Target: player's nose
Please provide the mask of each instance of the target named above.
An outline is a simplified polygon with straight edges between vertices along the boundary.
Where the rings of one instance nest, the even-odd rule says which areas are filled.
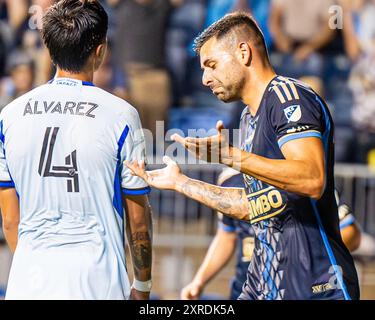
[[[204,71],[202,77],[202,82],[204,86],[210,86],[213,82],[213,80],[206,71]]]

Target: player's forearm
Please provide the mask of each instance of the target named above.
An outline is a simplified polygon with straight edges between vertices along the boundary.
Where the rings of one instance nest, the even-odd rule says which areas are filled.
[[[203,261],[194,278],[194,281],[203,287],[227,264],[231,257],[234,251],[236,242],[236,238],[235,234],[231,234],[225,235],[221,233],[225,232],[219,230],[217,234],[211,243],[207,253]]]
[[[146,281],[151,279],[152,253],[152,242],[150,232],[142,230],[134,231],[130,236],[128,236],[131,255],[132,257],[134,274],[136,279],[142,281]]]
[[[238,219],[248,221],[250,209],[249,208],[249,204],[247,200],[245,190],[241,188],[225,188],[210,184],[201,181],[188,178],[187,176],[181,175],[177,180],[175,184],[175,190],[183,194],[188,197],[197,201],[217,211],[219,211],[228,216]]]
[[[224,163],[244,173],[267,183],[281,189],[291,192],[317,199],[320,198],[324,185],[324,177],[320,172],[304,161],[300,160],[270,159],[236,149],[233,153],[237,152],[237,156],[233,157],[230,163]]]
[[[134,275],[137,280],[142,281],[146,281],[151,279],[152,263],[152,224],[151,211],[146,197],[145,196],[142,201],[130,201],[127,198],[127,223],[126,227],[129,246],[130,251],[133,264]],[[137,198],[136,196],[132,198]]]

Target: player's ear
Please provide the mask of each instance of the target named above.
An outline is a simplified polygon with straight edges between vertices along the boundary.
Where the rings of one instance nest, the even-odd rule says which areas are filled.
[[[240,61],[246,66],[250,66],[252,59],[252,50],[248,43],[246,42],[240,42],[237,49],[237,54]]]
[[[104,61],[107,49],[107,42],[104,42],[97,47],[95,51],[95,62],[96,60],[95,66],[95,70],[97,70],[99,68],[103,61]]]

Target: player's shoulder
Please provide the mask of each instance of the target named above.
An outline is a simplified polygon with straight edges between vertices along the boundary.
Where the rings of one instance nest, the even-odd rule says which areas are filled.
[[[287,77],[281,76],[276,76],[271,82],[268,88],[267,94],[273,105],[280,105],[282,106],[292,104],[297,104],[307,99],[310,100],[312,99],[315,100],[317,95],[310,86],[303,82],[299,80]]]

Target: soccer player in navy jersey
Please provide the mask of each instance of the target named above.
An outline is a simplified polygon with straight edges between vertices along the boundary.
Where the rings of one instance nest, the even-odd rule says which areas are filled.
[[[247,14],[237,12],[225,16],[205,30],[196,40],[196,51],[200,57],[203,74],[202,82],[223,102],[241,100],[247,105],[241,117],[241,149],[231,146],[223,130],[222,121],[217,124],[218,134],[208,138],[200,138],[173,136],[174,140],[181,143],[199,158],[212,162],[216,160],[223,164],[237,169],[243,173],[246,188],[224,188],[188,178],[171,158],[165,157],[166,168],[155,171],[146,171],[143,162],[126,162],[132,171],[152,186],[163,189],[175,190],[229,216],[250,222],[255,232],[255,248],[248,270],[247,278],[239,299],[359,299],[359,288],[357,275],[352,258],[340,236],[338,215],[334,192],[334,178],[333,171],[334,161],[333,122],[325,102],[311,88],[296,80],[276,75],[270,63],[262,32],[254,20]]]
[[[232,218],[218,212],[218,227],[215,235],[208,249],[204,259],[191,282],[186,285],[181,291],[181,299],[186,300],[196,300],[200,298],[207,284],[224,268],[236,251],[235,273],[230,284],[230,294],[229,299],[234,300],[238,298],[242,290],[242,286],[246,280],[248,266],[252,256],[254,247],[254,233],[248,222]],[[355,251],[359,247],[361,240],[361,230],[350,208],[342,199],[336,190],[336,199],[338,206],[340,226],[340,232],[344,243],[350,252]],[[218,178],[218,185],[225,187],[244,187],[244,183],[242,175],[237,171],[230,168],[225,168]]]

